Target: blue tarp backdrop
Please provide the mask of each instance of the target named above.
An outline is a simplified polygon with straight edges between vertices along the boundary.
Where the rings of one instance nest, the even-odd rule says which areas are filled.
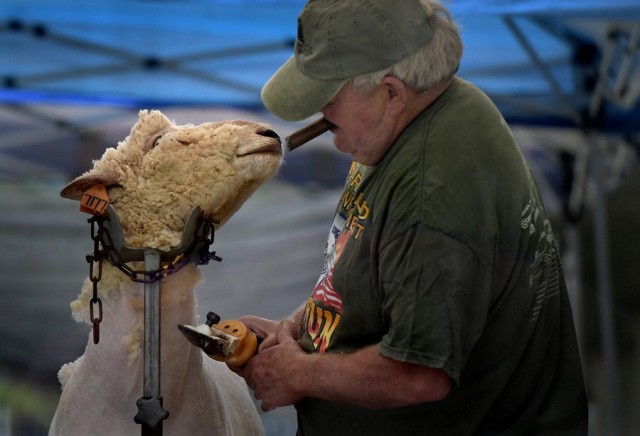
[[[261,110],[259,91],[265,81],[291,54],[296,31],[296,18],[304,3],[300,1],[254,0],[130,1],[89,2],[74,0],[3,0],[0,10],[0,102],[17,103],[70,101],[134,106],[199,105],[233,106]],[[446,4],[461,27],[466,50],[459,75],[480,86],[496,101],[510,121],[522,123],[573,125],[585,122],[597,128],[626,131],[634,128],[632,120],[640,119],[637,98],[640,91],[637,52],[640,15],[640,0],[513,0],[454,0]],[[606,76],[607,91],[602,102],[587,115],[601,73]]]

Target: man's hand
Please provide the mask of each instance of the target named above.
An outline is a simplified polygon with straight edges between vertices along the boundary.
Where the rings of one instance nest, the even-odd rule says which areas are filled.
[[[276,331],[279,322],[256,316],[250,315],[246,315],[239,318],[238,317],[238,321],[241,321],[247,328],[255,333],[259,338],[265,339],[271,335],[275,336]]]
[[[251,359],[242,369],[237,371],[254,391],[254,396],[261,401],[261,410],[268,411],[280,407],[291,405],[300,400],[303,396],[301,389],[303,380],[298,380],[296,376],[297,372],[292,370],[301,360],[308,357],[307,353],[302,350],[291,334],[292,326],[290,321],[281,321],[277,326],[275,334],[267,335],[260,347],[258,354]]]

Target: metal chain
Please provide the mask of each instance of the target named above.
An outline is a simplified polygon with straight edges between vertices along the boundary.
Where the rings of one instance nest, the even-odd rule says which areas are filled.
[[[167,262],[155,271],[139,271],[132,268],[123,261],[115,248],[110,234],[104,227],[104,217],[96,215],[88,220],[91,225],[91,238],[94,243],[94,252],[86,257],[89,264],[89,275],[93,288],[93,294],[89,304],[90,318],[93,328],[93,339],[95,344],[99,343],[100,333],[100,324],[103,319],[103,311],[102,302],[98,295],[98,283],[102,277],[102,260],[108,258],[111,263],[118,268],[133,281],[143,283],[152,283],[165,277],[179,270],[190,261],[193,253],[198,247],[203,247],[197,262],[200,265],[208,264],[209,260],[221,261],[220,257],[216,255],[216,251],[208,252],[209,248],[214,242],[215,221],[210,219],[204,219],[192,242],[186,251],[178,255],[171,261]],[[99,249],[102,243],[103,250]],[[95,267],[97,263],[97,274]]]
[[[115,248],[109,231],[101,226],[102,231],[104,236],[101,236],[101,241],[103,245],[102,257],[107,257],[112,264],[119,269],[133,281],[140,283],[153,283],[169,275],[178,271],[184,266],[192,261],[192,256],[197,249],[202,250],[199,254],[197,261],[198,265],[207,265],[210,260],[221,261],[221,257],[217,256],[215,251],[211,252],[208,251],[214,239],[214,221],[210,219],[204,219],[199,229],[194,236],[194,239],[189,246],[184,252],[177,255],[173,260],[165,262],[161,267],[156,270],[149,271],[143,270],[135,270],[124,262],[118,252]]]
[[[216,251],[209,252],[209,247],[214,243],[215,229],[215,224],[219,223],[218,221],[210,219],[205,219],[201,228],[201,232],[199,235],[197,234],[194,242],[204,242],[206,249],[203,250],[198,260],[198,265],[204,265],[208,264],[210,260],[212,260],[220,262],[223,259],[216,255]]]
[[[97,344],[100,340],[100,324],[103,318],[102,307],[102,301],[98,296],[98,283],[102,278],[102,260],[108,258],[111,263],[135,282],[144,283],[152,283],[165,277],[179,270],[192,260],[191,256],[195,250],[201,248],[202,250],[197,260],[198,265],[207,265],[211,259],[218,262],[222,260],[215,251],[209,252],[209,248],[213,243],[215,226],[214,220],[204,219],[192,242],[184,253],[180,253],[171,261],[166,263],[155,271],[139,271],[132,268],[123,261],[115,248],[108,230],[103,227],[104,220],[103,216],[95,215],[88,220],[91,225],[91,238],[93,242],[93,253],[87,256],[87,262],[89,262],[89,279],[93,285],[93,295],[89,303],[89,317],[93,326],[93,343]],[[103,250],[99,249],[102,243]],[[97,263],[97,274],[95,267]]]
[[[103,225],[103,220],[95,217],[88,220],[91,224],[91,238],[94,242],[94,252],[86,258],[90,265],[89,269],[90,271],[89,277],[93,286],[93,296],[90,301],[90,319],[93,325],[93,336],[94,344],[99,343],[100,333],[100,324],[103,318],[102,302],[98,296],[98,283],[102,277],[102,255],[100,249],[100,244],[104,230]],[[97,316],[94,316],[94,308],[97,305],[98,312]],[[97,261],[97,274],[94,274],[94,266]],[[95,223],[98,222],[98,232],[95,231]]]

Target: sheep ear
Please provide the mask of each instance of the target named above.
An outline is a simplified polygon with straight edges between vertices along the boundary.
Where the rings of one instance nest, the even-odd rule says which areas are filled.
[[[174,123],[161,112],[157,110],[141,110],[139,113],[139,117],[137,123],[132,127],[131,136],[137,135],[146,140],[150,135],[167,128],[174,126]]]
[[[84,192],[85,192],[94,186],[102,184],[107,187],[117,184],[117,181],[111,177],[103,174],[97,174],[89,172],[76,178],[62,189],[61,194],[60,192],[61,197],[73,200],[81,200]]]

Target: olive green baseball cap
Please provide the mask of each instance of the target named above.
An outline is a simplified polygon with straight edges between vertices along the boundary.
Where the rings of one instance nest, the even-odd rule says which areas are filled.
[[[298,17],[298,32],[293,56],[272,76],[262,89],[261,98],[267,109],[284,120],[293,121],[303,120],[320,111],[339,91],[348,80],[356,76],[381,70],[387,68],[408,57],[431,40],[432,34],[428,16],[418,0],[309,0]]]

